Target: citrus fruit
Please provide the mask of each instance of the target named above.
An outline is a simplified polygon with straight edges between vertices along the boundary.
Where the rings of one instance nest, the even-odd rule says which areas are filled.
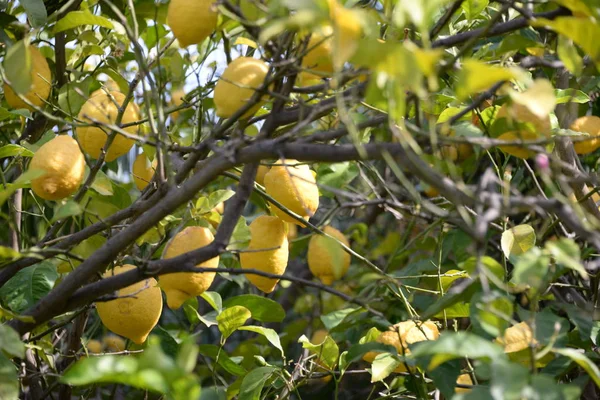
[[[175,107],[177,107],[183,104],[183,100],[185,96],[185,91],[182,89],[178,89],[174,91],[173,92],[171,96],[172,96],[171,105]],[[170,114],[170,116],[173,122],[177,121],[180,115],[180,111],[175,111]]]
[[[270,167],[266,165],[260,165],[258,168],[255,179],[255,182],[262,186],[264,186],[264,178],[266,174],[270,169]]]
[[[216,84],[214,92],[214,100],[217,116],[225,118],[231,117],[235,112],[249,102],[256,90],[262,86],[269,70],[269,65],[263,61],[249,57],[239,57],[231,62],[227,67]],[[261,107],[262,103],[260,102],[244,113],[242,118],[246,118],[252,116]]]
[[[401,356],[410,354],[410,349],[407,347],[411,344],[427,340],[437,340],[440,334],[437,325],[431,321],[426,321],[422,323],[415,323],[415,321],[409,320],[391,326],[389,330],[381,333],[376,340],[377,342],[393,346]],[[372,362],[379,352],[368,352],[362,358],[368,362]],[[395,368],[395,372],[407,372],[406,365],[402,364]]]
[[[31,103],[37,107],[42,108],[49,96],[51,91],[51,86],[52,78],[50,69],[46,59],[38,49],[32,46],[28,46],[28,50],[31,58],[31,85],[29,89],[26,93],[19,93]],[[8,84],[4,83],[4,94],[7,102],[10,107],[16,109],[27,109],[34,112],[34,108],[23,101]]]
[[[103,345],[108,352],[122,352],[126,350],[126,343],[124,339],[118,336],[114,335],[105,335],[102,340]]]
[[[296,82],[298,87],[306,87],[319,85],[323,83],[323,81],[321,77],[312,73],[303,71],[298,74]]]
[[[588,133],[592,138],[588,140],[575,142],[573,144],[575,150],[577,154],[587,154],[597,150],[600,146],[600,117],[594,116],[583,116],[575,120],[569,128],[574,131]]]
[[[154,159],[151,163],[143,152],[136,157],[132,169],[134,182],[137,188],[141,191],[145,189],[147,185],[151,182],[154,176],[157,165],[157,159]]]
[[[506,329],[503,336],[496,339],[496,342],[503,346],[505,353],[509,353],[518,352],[522,350],[527,349],[532,345],[537,345],[537,340],[534,338],[533,333],[529,325],[525,322],[521,322]]]
[[[358,48],[359,40],[362,34],[362,27],[359,19],[356,10],[346,8],[335,1],[330,1],[330,16],[332,23],[334,33],[333,40],[332,52],[331,56],[333,59],[334,66],[337,70],[341,70],[346,62],[351,58]]]
[[[158,281],[160,286],[166,294],[167,304],[170,309],[178,309],[186,300],[200,295],[208,289],[212,283],[216,274],[215,272],[205,272],[201,273],[189,272],[179,272],[159,276]],[[166,247],[163,255],[163,259],[173,258],[186,253],[208,245],[215,239],[210,230],[204,227],[196,226],[191,226],[184,229],[172,238]],[[197,267],[214,268],[218,268],[219,264],[219,257],[216,257],[197,265]]]
[[[200,43],[205,39],[216,29],[218,17],[214,0],[171,0],[167,12],[167,23],[181,46],[186,47],[190,45]]]
[[[459,162],[463,161],[467,159],[474,154],[474,150],[472,145],[468,143],[452,143],[441,146],[440,150],[443,157],[444,158],[453,162]],[[442,135],[449,137],[455,137],[455,130],[442,130]]]
[[[471,374],[461,374],[457,379],[456,383],[458,384],[467,385],[472,385],[474,384],[470,375]],[[455,393],[467,393],[471,391],[473,389],[456,387],[455,389]]]
[[[334,32],[332,26],[325,26],[318,32],[312,33],[310,38],[306,47],[306,52],[302,59],[302,67],[323,73],[333,73],[334,70],[331,55],[333,51],[333,42],[331,38]]]
[[[314,175],[307,164],[300,165],[296,160],[280,160],[277,164],[272,166],[270,170],[266,174],[264,178],[264,184],[267,194],[273,198],[291,211],[306,219],[315,214],[319,204],[319,192]],[[274,207],[272,211],[284,221],[297,224],[301,224],[298,221],[285,213],[277,207]]]
[[[102,89],[93,93],[83,106],[80,111],[78,118],[84,123],[115,124],[119,113],[119,109],[123,104],[126,97],[124,94],[116,91],[106,93]],[[106,131],[97,126],[80,126],[76,127],[77,137],[83,151],[95,159],[99,158],[108,137]],[[117,134],[106,153],[105,160],[109,162],[127,153],[134,144],[134,140],[126,137],[120,134]],[[129,102],[122,116],[121,123],[126,124],[137,122],[140,118],[139,109],[135,103]],[[122,129],[131,134],[138,134],[138,127],[134,125]]]
[[[86,346],[87,351],[90,353],[95,354],[99,354],[103,352],[103,346],[101,342],[97,340],[89,340]]]
[[[244,252],[239,255],[242,269],[254,269],[273,274],[282,275],[286,270],[289,254],[287,236],[287,230],[284,222],[277,217],[262,215],[255,219],[249,226],[251,238],[248,248],[248,252]],[[269,278],[253,274],[245,274],[249,281],[260,290],[266,293],[271,293],[280,279]]]
[[[338,280],[347,273],[350,264],[351,258],[350,254],[345,251],[338,241],[349,247],[349,243],[345,236],[338,230],[330,226],[326,226],[323,231],[334,238],[316,234],[311,237],[308,247],[308,265],[313,275],[321,280],[324,285],[331,285],[334,280]]]
[[[540,118],[529,110],[525,105],[515,103],[510,105],[503,105],[498,111],[496,117],[496,121],[504,119],[508,126],[508,129],[518,131],[531,133],[535,134],[538,138],[542,136],[549,137],[551,133],[551,126],[550,117]]]
[[[525,141],[531,141],[539,139],[538,135],[532,132],[528,131],[509,131],[511,132],[506,132],[499,136],[497,139],[509,142],[512,142],[520,140]],[[499,147],[502,151],[506,153],[514,156],[518,158],[525,159],[535,156],[536,153],[526,148],[527,145],[504,145]]]
[[[160,318],[163,304],[162,295],[155,279],[150,278],[119,290],[116,294],[118,298],[105,302],[96,303],[98,314],[103,324],[111,331],[127,338],[138,344],[143,343]],[[105,278],[135,269],[135,265],[116,266],[113,271],[108,271],[103,275]]]
[[[32,180],[31,187],[34,193],[40,197],[47,200],[57,200],[65,198],[74,193],[80,186],[83,180],[85,172],[85,159],[76,141],[69,136],[64,135],[60,135],[49,141],[40,147],[35,153],[28,167],[32,170],[40,170],[45,172],[45,174]]]

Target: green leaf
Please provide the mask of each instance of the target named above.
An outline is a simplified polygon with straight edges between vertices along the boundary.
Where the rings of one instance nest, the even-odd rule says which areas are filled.
[[[586,19],[574,17],[560,17],[550,20],[541,18],[531,21],[531,25],[537,27],[544,27],[555,31],[571,39],[586,52],[597,66],[600,66],[600,46],[598,46],[597,39],[600,35],[600,26],[597,22],[590,19]]]
[[[535,246],[536,240],[535,231],[531,225],[523,224],[525,225],[519,225],[503,232],[501,239],[501,246],[506,258],[511,259],[511,256],[517,256],[525,253]]]
[[[470,21],[480,16],[483,10],[488,6],[489,2],[488,0],[467,0],[461,4],[461,8],[464,10],[466,18]]]
[[[238,400],[260,400],[261,393],[266,381],[269,379],[276,369],[270,366],[263,366],[255,369],[249,372],[244,378],[241,385]]]
[[[511,318],[513,313],[513,302],[501,293],[496,291],[493,291],[487,294],[483,293],[477,293],[471,300],[471,313],[470,311],[471,320],[474,326],[474,332],[477,333],[483,332],[493,337],[497,337],[501,335],[505,329],[509,327]]]
[[[23,157],[32,157],[34,153],[22,146],[15,144],[8,144],[0,147],[0,159],[8,157],[22,156]]]
[[[91,188],[101,195],[105,196],[109,196],[113,194],[112,182],[102,171],[98,171],[98,172],[92,184],[91,183]]]
[[[521,256],[516,260],[513,271],[511,281],[515,284],[524,288],[529,287],[538,291],[542,290],[545,286],[546,280],[549,274],[550,261],[550,257],[542,253],[540,249],[536,247]]]
[[[217,190],[211,193],[210,193],[208,197],[201,197],[197,200],[196,205],[196,212],[200,214],[204,214],[209,212],[215,207],[219,204],[231,198],[235,193],[234,191],[230,190]]]
[[[19,252],[14,250],[11,248],[3,246],[0,246],[0,262],[7,261],[12,261],[21,258],[22,256]]]
[[[41,27],[46,23],[47,17],[47,12],[43,0],[20,0],[20,4],[22,5],[26,12],[29,20],[34,28]]]
[[[0,399],[15,400],[19,398],[19,379],[17,373],[17,369],[13,363],[0,352]]]
[[[481,283],[477,280],[471,280],[469,284],[465,287],[462,287],[460,291],[455,292],[451,290],[440,299],[434,303],[421,314],[421,318],[425,320],[429,319],[439,314],[446,309],[451,307],[459,303],[468,303],[473,295],[481,289]]]
[[[45,296],[53,287],[55,282],[58,277],[55,266],[46,260],[39,263],[21,270],[6,283],[0,290],[0,299],[13,311],[19,313],[32,306]]]
[[[587,103],[591,101],[589,96],[585,93],[580,90],[569,88],[571,89],[556,89],[555,93],[557,100],[557,104],[560,104],[569,102],[583,104]]]
[[[54,33],[56,33],[67,30],[72,29],[79,26],[88,25],[94,25],[104,27],[110,29],[114,29],[112,22],[106,18],[101,16],[95,15],[88,11],[71,11],[64,17],[57,22],[54,29]]]
[[[488,89],[493,85],[501,81],[508,81],[516,78],[522,73],[514,68],[507,68],[489,65],[483,62],[472,59],[470,59],[463,62],[462,68],[457,77],[457,81],[455,86],[456,90],[456,94],[459,100],[464,100],[471,96]]]
[[[580,55],[576,47],[573,43],[573,41],[563,36],[559,35],[558,39],[557,52],[559,58],[564,64],[567,70],[577,77],[581,76],[584,66],[583,59]]]
[[[303,348],[308,349],[312,353],[318,355],[318,359],[324,363],[328,368],[333,369],[337,364],[339,356],[339,349],[337,345],[333,339],[328,335],[323,343],[317,344],[311,343],[309,339],[303,334],[297,342],[302,343]]]
[[[251,294],[243,295],[233,297],[226,300],[224,304],[225,307],[229,307],[239,305],[243,306],[251,311],[252,318],[262,322],[281,322],[285,317],[285,312],[283,308],[279,303],[267,298]]]
[[[31,55],[28,48],[29,45],[24,39],[16,43],[7,50],[4,60],[4,67],[7,81],[10,82],[12,88],[16,93],[23,94],[27,93],[30,89],[32,85],[32,64]]]
[[[228,356],[224,350],[215,345],[206,344],[204,345],[198,345],[199,353],[205,356],[213,358],[224,370],[233,375],[238,376],[244,376],[247,372],[245,368],[237,364]]]
[[[52,223],[57,221],[66,219],[74,216],[81,215],[83,211],[82,207],[76,202],[71,199],[64,204],[60,206],[56,211],[54,216],[51,221]]]
[[[193,373],[196,366],[199,349],[195,342],[196,338],[194,336],[190,336],[183,342],[180,349],[177,354],[176,365],[181,369],[187,373]]]
[[[225,340],[234,332],[240,327],[244,325],[247,320],[251,318],[251,312],[247,308],[240,306],[233,306],[222,311],[217,317],[218,327]]]
[[[461,332],[446,332],[434,341],[424,341],[411,345],[411,356],[417,359],[422,357],[431,356],[427,369],[434,369],[438,366],[447,361],[458,358],[462,358],[483,359],[489,361],[497,359],[507,359],[503,347],[471,333]]]
[[[6,325],[0,325],[0,338],[3,338],[0,342],[0,350],[2,350],[8,354],[15,357],[23,358],[25,354],[25,347],[18,334],[15,330],[10,327]]]
[[[205,292],[201,294],[201,297],[210,304],[212,308],[219,313],[221,312],[223,308],[222,299],[219,293],[210,291],[205,291]],[[226,308],[230,306],[226,304]],[[233,305],[240,305],[238,304],[230,304]]]
[[[322,195],[333,198],[335,194],[325,188],[329,187],[338,189],[342,189],[348,185],[359,173],[359,168],[355,162],[341,162],[343,163],[325,164],[321,164],[317,171],[317,183],[324,188],[320,190]]]
[[[586,371],[593,380],[598,387],[600,387],[600,370],[597,365],[593,362],[581,351],[576,349],[566,348],[560,349],[553,349],[552,352],[568,357],[575,362]]]
[[[80,360],[67,370],[61,379],[61,383],[77,386],[102,383],[118,383],[142,389],[145,389],[161,393],[167,393],[169,390],[169,382],[160,372],[152,368],[145,368],[140,365],[140,361],[136,358],[107,355],[102,357],[91,357]]]
[[[272,329],[259,326],[244,326],[239,328],[239,330],[249,331],[257,333],[263,336],[275,347],[281,352],[282,357],[284,356],[284,352],[277,332]]]
[[[18,189],[26,187],[30,184],[31,180],[41,176],[47,172],[37,169],[29,169],[18,177],[13,184],[8,184],[0,193],[0,206]]]
[[[520,394],[528,382],[530,374],[528,368],[513,362],[510,362],[504,359],[494,360],[491,365],[492,379],[490,390],[494,393],[503,393],[503,398],[508,399],[519,399],[521,398]]]
[[[396,354],[397,352],[396,348],[390,345],[386,345],[382,343],[376,342],[366,342],[368,343],[357,344],[350,347],[346,355],[346,365],[342,366],[345,368],[349,364],[356,361],[360,360],[367,353],[373,351],[383,353],[388,352],[386,353]]]
[[[327,331],[331,331],[337,326],[342,323],[345,318],[352,314],[356,312],[363,312],[362,308],[348,308],[340,310],[321,316],[320,318],[324,325]]]
[[[383,353],[377,355],[373,361],[371,368],[371,383],[378,382],[388,377],[396,368],[403,363],[397,357],[388,353]]]
[[[575,271],[585,280],[589,279],[588,274],[581,262],[581,256],[579,247],[572,239],[562,238],[556,241],[550,241],[546,242],[545,248],[554,258],[558,264]]]

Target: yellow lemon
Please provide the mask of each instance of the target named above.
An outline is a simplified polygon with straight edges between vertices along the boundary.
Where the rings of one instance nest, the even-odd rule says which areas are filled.
[[[269,65],[263,61],[249,57],[239,57],[231,62],[227,67],[215,86],[214,93],[214,100],[217,116],[227,118],[231,116],[251,99],[257,89],[261,87],[269,71]],[[242,117],[245,118],[252,116],[261,107],[262,103],[260,102],[245,113]]]
[[[118,108],[121,107],[126,97],[124,94],[115,91],[107,93],[102,90],[93,93],[91,97],[86,102],[81,109],[78,118],[85,123],[101,123],[115,124],[119,112]],[[76,128],[77,138],[83,150],[94,159],[98,159],[105,144],[108,137],[106,132],[99,127],[93,126],[79,126]],[[134,144],[134,140],[126,137],[118,133],[108,149],[105,159],[108,162],[112,161],[128,152]],[[139,109],[135,103],[129,102],[122,116],[121,123],[126,124],[137,122],[140,118]],[[131,134],[138,134],[139,128],[134,125],[122,129]]]
[[[318,278],[326,285],[331,285],[334,280],[338,280],[346,274],[350,265],[351,257],[337,241],[326,236],[316,234],[311,237],[308,247],[308,265],[314,276]],[[349,242],[341,232],[331,226],[327,226],[322,230],[327,234],[338,240],[345,245],[349,247]]]
[[[38,107],[42,108],[49,96],[51,91],[51,86],[52,78],[50,69],[45,58],[37,48],[29,45],[28,49],[31,59],[31,85],[29,90],[25,93],[21,93],[29,102]],[[34,108],[26,103],[15,93],[11,87],[4,83],[4,94],[7,102],[11,108],[18,109],[27,109],[34,112]]]
[[[499,136],[497,139],[509,142],[512,142],[520,140],[525,141],[531,141],[536,140],[540,138],[537,134],[529,131],[512,131],[510,132],[506,132]],[[525,159],[535,156],[536,152],[527,149],[526,145],[506,145],[504,146],[498,146],[502,151],[506,153],[514,156],[518,158]]]
[[[323,81],[321,77],[317,75],[313,74],[309,72],[300,72],[297,77],[297,78],[296,82],[298,87],[306,87],[319,85],[323,83]]]
[[[461,374],[457,379],[456,383],[459,384],[468,385],[472,385],[474,384],[470,375],[471,374]],[[473,389],[456,387],[455,389],[455,393],[467,393],[471,391]]]
[[[283,221],[276,217],[262,215],[255,219],[249,226],[251,237],[248,252],[244,252],[239,255],[242,269],[256,269],[264,272],[281,275],[285,272],[287,265],[289,254],[287,236],[287,230]],[[249,281],[260,290],[266,293],[271,293],[275,288],[279,280],[252,274],[245,274]]]
[[[174,91],[173,92],[171,96],[172,96],[171,105],[175,107],[177,107],[183,104],[183,100],[185,96],[185,91],[182,89],[178,89]],[[180,113],[179,111],[175,111],[170,114],[172,121],[174,122],[178,120]]]
[[[171,0],[168,8],[167,17],[167,23],[181,46],[186,47],[193,44],[199,44],[211,34],[216,29],[218,17],[215,0]]]
[[[31,181],[31,187],[35,194],[44,199],[49,200],[57,200],[65,198],[74,193],[80,186],[83,180],[85,171],[85,159],[76,141],[71,137],[64,135],[60,135],[41,146],[32,157],[29,168],[33,170],[40,170],[45,171],[45,174]]]
[[[103,346],[101,342],[97,340],[89,340],[86,346],[88,352],[92,354],[99,354],[103,352]]]
[[[593,138],[583,141],[574,142],[573,146],[577,154],[587,154],[597,150],[600,146],[600,118],[596,116],[583,116],[575,120],[569,128],[574,131],[587,133]]]
[[[523,321],[506,329],[503,336],[496,339],[496,342],[504,346],[505,353],[512,353],[521,351],[530,347],[530,345],[537,345],[537,340],[534,338],[533,333],[529,325]]]
[[[306,219],[315,214],[319,204],[319,191],[317,186],[315,177],[307,164],[298,165],[297,161],[293,160],[281,160],[268,171],[264,178],[264,185],[267,193],[277,201],[290,210]],[[300,223],[294,219],[275,206],[273,209],[274,213],[284,221],[298,224]]]
[[[339,71],[344,65],[354,54],[358,48],[359,40],[362,33],[362,27],[356,10],[345,8],[336,1],[332,1],[330,7],[330,15],[332,22],[334,34],[333,38],[332,55],[334,66]]]
[[[216,274],[215,272],[193,273],[195,272],[179,272],[159,276],[158,281],[166,296],[167,300],[167,304],[170,309],[178,309],[186,300],[200,295],[210,287]],[[192,226],[184,229],[180,232],[167,244],[162,258],[166,259],[172,258],[208,245],[214,240],[214,236],[207,228],[196,226]],[[197,265],[197,267],[218,268],[219,262],[219,257],[216,257]]]
[[[529,110],[525,105],[514,103],[509,106],[505,104],[497,111],[496,120],[499,120],[505,118],[511,129],[518,131],[532,133],[539,137],[543,136],[550,137],[551,133],[551,126],[550,117],[540,118]]]
[[[264,165],[260,165],[258,168],[256,175],[255,182],[262,186],[264,186],[264,178],[266,174],[270,169],[270,166]]]
[[[119,298],[105,302],[97,302],[96,306],[100,319],[107,328],[113,332],[129,339],[138,344],[143,343],[160,318],[163,304],[162,295],[155,279],[150,278],[118,290],[116,294]],[[135,269],[135,265],[124,265],[119,267],[115,267],[113,271],[108,271],[104,274],[105,278],[131,270]]]
[[[471,144],[467,143],[452,143],[441,146],[440,150],[443,158],[447,159],[453,162],[459,162],[463,161],[467,159],[474,154],[474,150]],[[455,130],[442,130],[442,135],[449,137],[455,137]]]
[[[143,152],[136,157],[132,169],[134,182],[137,188],[141,191],[145,189],[147,185],[151,182],[154,176],[157,165],[157,159],[154,159],[152,163],[151,163]]]
[[[102,340],[103,345],[108,352],[122,352],[126,350],[126,343],[124,339],[118,336],[114,335],[105,335]]]
[[[377,342],[393,346],[401,356],[410,354],[410,351],[407,345],[427,340],[437,340],[440,334],[437,325],[431,321],[426,321],[422,323],[415,323],[415,321],[409,320],[393,325],[389,330],[381,333],[376,340]],[[366,362],[373,362],[378,353],[376,352],[369,352],[362,357]],[[395,372],[407,372],[406,366],[402,364],[395,369]]]
[[[302,67],[323,73],[333,73],[334,69],[331,57],[333,50],[333,45],[332,36],[334,32],[332,26],[326,26],[321,29],[321,31],[312,33],[306,48],[306,52],[302,59]]]

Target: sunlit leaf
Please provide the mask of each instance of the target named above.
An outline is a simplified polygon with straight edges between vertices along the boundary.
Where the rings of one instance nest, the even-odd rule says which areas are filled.
[[[536,240],[535,231],[531,225],[523,224],[525,225],[518,225],[502,233],[501,243],[502,249],[506,258],[510,258],[512,256],[517,256],[525,253],[535,246]]]
[[[75,28],[76,27],[86,25],[92,25],[99,26],[110,29],[114,29],[114,25],[107,18],[97,15],[95,15],[88,11],[72,11],[58,21],[54,28],[55,33]]]
[[[244,325],[247,320],[251,317],[251,312],[247,308],[240,306],[233,306],[222,311],[217,317],[218,327],[220,331],[225,339],[227,338],[240,327]]]
[[[252,318],[262,322],[281,322],[285,317],[285,311],[279,303],[267,298],[250,294],[243,295],[232,297],[226,300],[223,305],[227,308],[232,306],[241,305],[248,309],[252,313]]]
[[[257,333],[263,336],[275,347],[281,352],[282,357],[284,356],[284,352],[280,341],[279,336],[276,331],[272,329],[259,326],[245,326],[238,328],[240,330],[249,331]]]
[[[303,334],[297,342],[302,343],[303,348],[308,349],[312,354],[316,354],[318,356],[318,360],[328,367],[332,369],[337,365],[339,354],[339,349],[337,345],[333,339],[328,335],[323,343],[311,343],[309,339]]]
[[[521,73],[517,70],[513,68],[508,68],[490,65],[474,59],[465,60],[457,77],[456,88],[456,94],[458,98],[462,100],[466,99],[470,96],[490,88],[493,85],[502,81],[509,81],[518,77]]]

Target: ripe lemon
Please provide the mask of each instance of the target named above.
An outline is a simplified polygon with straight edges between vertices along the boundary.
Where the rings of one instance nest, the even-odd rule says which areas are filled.
[[[441,146],[440,150],[443,158],[447,159],[453,162],[459,162],[463,161],[467,159],[474,154],[474,150],[471,144],[467,143],[452,143]],[[455,130],[442,130],[442,135],[449,137],[455,137]]]
[[[171,105],[175,107],[177,107],[183,104],[183,99],[185,96],[185,91],[182,89],[178,89],[174,91],[173,92],[171,96],[172,96]],[[171,118],[173,122],[177,121],[180,115],[180,111],[175,111],[170,114]]]
[[[97,340],[89,340],[86,346],[88,352],[92,354],[99,354],[103,352],[103,346],[101,342]]]
[[[115,124],[119,112],[118,109],[123,103],[126,97],[123,93],[114,91],[107,93],[102,90],[93,93],[83,106],[80,111],[78,118],[85,123],[104,123]],[[108,137],[104,130],[99,127],[91,126],[79,126],[76,128],[77,138],[83,150],[94,159],[98,159],[105,144]],[[107,152],[105,159],[108,162],[112,161],[129,151],[134,144],[134,140],[117,134]],[[121,121],[122,124],[127,124],[135,122],[140,119],[139,109],[135,103],[130,102],[124,112]],[[139,130],[137,126],[130,126],[122,129],[131,134],[138,134]]]
[[[210,287],[216,274],[215,272],[196,273],[190,272],[178,272],[159,276],[158,281],[160,286],[166,294],[167,304],[170,309],[178,309],[186,300],[200,295]],[[191,226],[184,229],[180,232],[167,244],[163,257],[165,259],[173,258],[180,255],[208,245],[214,240],[214,236],[207,228],[196,226]],[[198,267],[217,268],[219,264],[219,257],[216,257],[197,265]]]
[[[352,57],[358,48],[358,42],[362,34],[362,27],[356,10],[348,9],[341,5],[336,1],[332,1],[330,7],[330,16],[332,23],[334,34],[333,38],[332,55],[334,67],[338,70],[341,70],[346,62]]]
[[[326,26],[321,29],[321,31],[312,33],[306,48],[306,53],[302,59],[302,67],[323,73],[329,74],[334,72],[333,62],[331,55],[333,51],[333,43],[332,36],[334,32],[332,26]]]
[[[205,39],[216,29],[218,17],[216,9],[215,0],[171,0],[168,8],[167,17],[167,23],[181,46],[186,47],[190,45],[200,43]]]
[[[32,157],[29,168],[33,170],[44,170],[45,174],[31,181],[31,187],[35,194],[44,199],[49,200],[57,200],[65,198],[74,193],[79,187],[83,181],[85,170],[85,159],[76,141],[71,137],[64,135],[60,135],[41,146]]]
[[[154,159],[152,163],[151,163],[143,152],[136,157],[132,169],[134,182],[137,188],[141,191],[145,189],[147,185],[151,182],[154,176],[157,165],[157,159]]]
[[[316,234],[311,237],[308,247],[308,265],[313,275],[321,280],[326,285],[331,285],[334,280],[338,280],[347,273],[351,259],[350,254],[346,252],[342,246],[335,240],[326,236]],[[349,247],[349,242],[341,232],[331,226],[327,226],[322,230],[327,234],[338,240],[345,245]]]
[[[497,111],[496,120],[505,119],[508,124],[510,130],[525,131],[535,134],[538,138],[542,136],[550,137],[552,128],[549,116],[542,118],[539,117],[533,113],[524,105],[515,103],[509,106],[505,104]]]
[[[506,329],[503,336],[496,339],[496,342],[504,346],[505,353],[512,353],[521,351],[529,348],[531,344],[537,345],[537,340],[534,338],[533,333],[529,325],[523,321]]]
[[[470,374],[461,374],[457,379],[456,383],[458,384],[469,385],[473,385],[474,383],[471,378]],[[455,393],[466,393],[471,392],[471,390],[473,389],[456,387],[455,389]]]
[[[497,139],[506,141],[511,142],[520,140],[525,141],[529,141],[536,140],[540,138],[537,134],[529,131],[512,131],[510,132],[506,132],[499,136]],[[518,158],[525,159],[535,156],[536,153],[532,151],[527,149],[526,145],[508,145],[504,146],[498,146],[502,151],[506,153],[514,156]]]
[[[575,120],[569,128],[574,131],[588,133],[592,139],[582,141],[574,142],[573,146],[577,154],[588,154],[600,148],[600,118],[596,116],[584,116]]]
[[[231,116],[251,99],[257,89],[261,87],[269,71],[269,65],[263,61],[249,57],[239,57],[231,62],[227,67],[215,86],[214,95],[214,100],[217,116],[227,118]],[[241,118],[246,118],[252,116],[261,107],[262,103],[260,102],[245,113]]]
[[[126,343],[124,339],[118,336],[114,335],[107,335],[103,337],[102,342],[104,346],[108,352],[122,352],[126,350]]]
[[[104,325],[113,332],[129,339],[138,344],[142,344],[159,320],[163,307],[162,295],[155,279],[150,278],[121,289],[116,293],[119,298],[106,302],[100,302],[96,303],[98,314]],[[133,265],[123,265],[105,273],[103,277],[108,277],[137,268]]]
[[[249,226],[251,237],[248,252],[244,252],[240,254],[241,267],[245,269],[255,269],[266,272],[279,275],[283,274],[286,270],[289,254],[287,236],[287,230],[284,222],[277,217],[262,215],[255,219]],[[279,280],[252,274],[245,274],[249,281],[260,290],[266,293],[271,293],[275,288]]]
[[[267,172],[264,178],[264,185],[267,193],[277,201],[290,210],[306,219],[315,214],[319,204],[319,192],[314,175],[307,164],[297,165],[297,161],[293,160],[281,160]],[[289,216],[277,207],[273,208],[274,213],[284,221],[299,224],[295,219]]]
[[[51,91],[51,86],[52,78],[50,69],[45,58],[37,48],[29,45],[28,49],[31,59],[31,85],[29,90],[25,93],[21,93],[29,102],[38,107],[42,108],[49,96]],[[7,102],[11,108],[18,109],[27,109],[34,112],[34,108],[26,103],[15,93],[11,87],[4,83],[4,94]]]
[[[407,345],[427,340],[437,340],[440,334],[437,325],[431,321],[426,321],[418,324],[411,320],[393,325],[388,331],[382,332],[376,340],[377,342],[393,346],[401,356],[410,354],[410,350]],[[379,352],[369,352],[362,357],[366,362],[372,362]],[[402,364],[395,369],[395,372],[407,372],[406,366]]]
[[[255,178],[255,182],[262,186],[264,186],[264,178],[266,174],[270,169],[270,166],[262,165],[261,164],[258,168],[257,173]]]

